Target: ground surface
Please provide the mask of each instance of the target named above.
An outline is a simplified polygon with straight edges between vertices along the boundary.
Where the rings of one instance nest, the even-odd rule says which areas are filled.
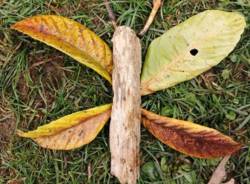
[[[28,37],[11,30],[9,26],[17,21],[29,16],[39,14],[55,14],[67,16],[88,26],[110,44],[113,31],[112,25],[108,21],[107,13],[101,0],[88,0],[1,0],[0,5],[0,143],[1,154],[0,159],[0,183],[23,183],[28,184],[39,183],[44,184],[65,183],[117,183],[116,179],[109,174],[110,158],[108,142],[108,124],[92,143],[77,150],[65,152],[44,150],[30,140],[22,139],[12,135],[16,125],[19,129],[30,130],[64,115],[83,109],[110,102],[112,98],[111,86],[103,79],[93,71],[77,63],[72,59],[53,49]],[[219,1],[211,0],[166,0],[157,16],[156,20],[147,34],[142,38],[143,50],[144,55],[151,40],[160,35],[166,30],[193,15],[206,9],[218,9],[241,12],[247,18],[248,26],[237,48],[220,64],[204,74],[194,79],[171,88],[143,98],[143,106],[160,114],[182,119],[186,119],[215,128],[241,142],[249,147],[250,128],[249,124],[250,112],[250,2],[246,0],[223,0]],[[194,159],[179,153],[162,144],[142,128],[141,157],[141,177],[138,183],[195,184],[206,183],[217,164],[219,160],[210,160]],[[143,26],[150,11],[151,1],[138,0],[120,1],[112,1],[112,5],[117,15],[119,24],[128,25],[138,32]],[[228,168],[228,178],[233,177],[241,184],[250,184],[250,151],[247,147],[231,159]]]

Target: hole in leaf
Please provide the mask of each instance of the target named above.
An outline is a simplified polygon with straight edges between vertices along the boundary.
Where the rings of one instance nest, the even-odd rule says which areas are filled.
[[[198,50],[195,48],[190,50],[190,54],[193,56],[196,56],[198,54]]]

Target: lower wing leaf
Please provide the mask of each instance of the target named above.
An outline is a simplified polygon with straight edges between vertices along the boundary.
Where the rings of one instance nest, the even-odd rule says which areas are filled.
[[[68,150],[77,148],[89,143],[94,140],[97,135],[101,130],[110,117],[111,111],[111,105],[109,104],[78,112],[65,116],[48,124],[39,127],[35,130],[27,132],[18,131],[19,136],[33,139],[36,142],[42,147],[57,150]]]
[[[161,116],[153,113],[146,110],[142,109],[142,120],[145,127],[158,139],[165,144],[176,150],[191,156],[201,158],[213,158],[220,157],[232,154],[241,148],[241,144],[238,143],[231,139],[230,137],[226,136],[214,129],[203,126],[190,122]]]

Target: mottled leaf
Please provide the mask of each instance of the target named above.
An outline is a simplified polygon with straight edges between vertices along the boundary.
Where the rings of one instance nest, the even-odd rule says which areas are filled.
[[[45,43],[57,49],[70,56],[81,63],[91,68],[101,75],[111,83],[111,78],[109,74],[112,69],[112,55],[110,50],[107,44],[93,32],[84,26],[74,21],[60,16],[50,15],[41,15],[28,18],[14,24],[11,28],[26,34],[30,36],[35,39]]]
[[[235,152],[241,148],[240,144],[234,141],[229,137],[224,135],[216,130],[199,125],[191,122],[179,120],[158,115],[143,109],[142,110],[142,120],[145,127],[157,138],[165,144],[176,150],[191,156],[202,158],[214,158],[229,155]]]
[[[145,62],[142,73],[141,79],[141,83],[142,94],[144,95],[173,86],[183,81],[189,80],[216,65],[232,51],[239,40],[246,24],[244,17],[237,13],[227,12],[216,10],[207,10],[192,17],[182,23],[171,29],[161,36],[152,41],[148,49]]]
[[[35,130],[27,132],[18,131],[19,136],[33,139],[36,142],[42,147],[57,150],[67,150],[77,148],[83,145],[90,143],[97,135],[101,130],[110,117],[111,111],[111,105],[109,104],[78,112],[65,116],[48,124],[39,127]]]

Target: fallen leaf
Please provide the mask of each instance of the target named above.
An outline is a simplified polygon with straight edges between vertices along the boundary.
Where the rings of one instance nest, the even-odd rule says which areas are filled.
[[[233,178],[228,181],[229,182],[223,183],[226,184],[235,184],[235,179]]]
[[[142,167],[142,173],[144,173],[149,179],[154,180],[158,177],[157,174],[154,162],[150,161],[152,162],[149,162],[145,163]]]
[[[177,26],[174,27],[161,36],[152,41],[148,49],[141,77],[141,92],[143,96],[175,85],[181,82],[192,79],[216,65],[228,55],[233,50],[240,38],[240,36],[243,32],[246,25],[245,18],[238,13],[215,10],[207,10],[192,17]]]
[[[77,148],[89,143],[94,139],[101,130],[110,117],[111,111],[111,105],[109,104],[74,113],[63,117],[50,123],[37,128],[36,130],[30,131],[25,133],[21,131],[17,132],[19,136],[33,139],[36,142],[42,147],[57,150],[68,150]]]
[[[230,156],[227,156],[223,158],[217,167],[209,181],[208,184],[221,184],[221,183],[226,176],[226,168],[225,168],[227,163],[230,158]]]
[[[171,118],[161,116],[146,110],[142,108],[142,120],[144,125],[149,131],[151,133],[163,143],[178,151],[194,157],[203,158],[213,158],[225,156],[230,155],[235,152],[241,148],[241,144],[238,143],[232,140],[230,137],[226,136],[214,129],[203,126],[187,121],[179,120]]]
[[[23,184],[24,183],[24,179],[14,179],[7,181],[7,184]]]
[[[11,28],[26,34],[39,41],[46,43],[46,44],[55,48],[70,56],[81,63],[91,68],[101,75],[110,82],[111,82],[110,74],[112,70],[112,55],[110,49],[106,43],[93,32],[84,26],[70,19],[59,16],[51,15],[39,15],[41,16],[36,16],[25,19],[12,25]]]

